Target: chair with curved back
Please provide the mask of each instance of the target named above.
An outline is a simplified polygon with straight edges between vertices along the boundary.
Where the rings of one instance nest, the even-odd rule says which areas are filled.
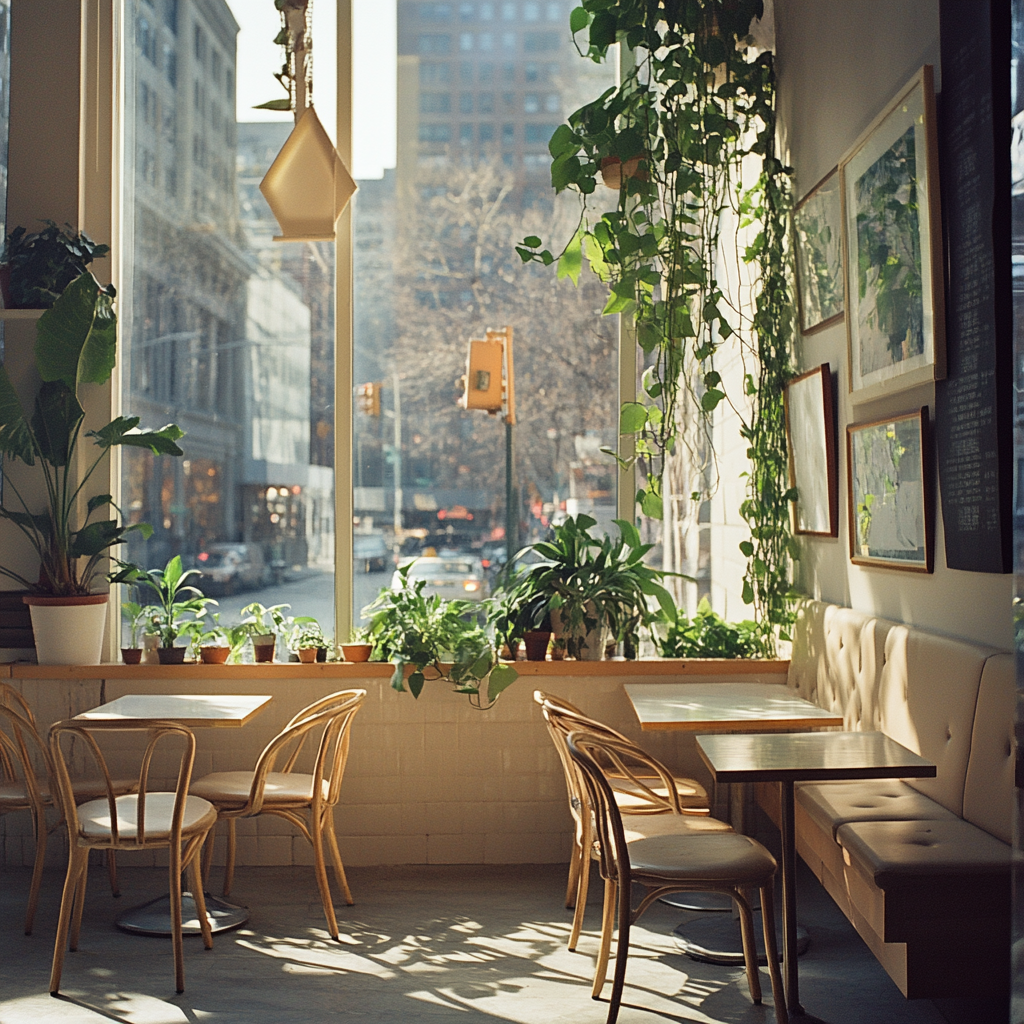
[[[174,722],[156,720],[142,725],[117,720],[82,723],[71,720],[57,723],[50,728],[50,748],[69,833],[69,862],[61,903],[50,983],[50,994],[58,994],[66,949],[77,950],[84,905],[89,851],[96,848],[110,850],[168,848],[171,926],[177,992],[184,990],[181,896],[181,873],[187,870],[205,948],[212,949],[212,937],[199,870],[199,853],[206,836],[216,821],[216,810],[210,803],[188,793],[195,752],[195,737],[189,728]],[[112,733],[142,732],[147,735],[135,793],[116,795],[100,743]],[[67,760],[72,755],[77,759],[91,759],[104,781],[104,796],[76,806]],[[175,791],[151,790],[149,783],[150,767],[158,747],[168,747],[175,737],[180,741]]]
[[[331,937],[338,939],[338,930],[324,856],[324,836],[325,832],[335,873],[347,904],[353,903],[335,835],[333,817],[348,756],[352,720],[367,695],[363,689],[336,692],[302,709],[264,749],[252,771],[218,772],[207,775],[193,783],[191,792],[209,801],[217,808],[218,818],[228,821],[227,849],[223,893],[229,896],[232,885],[235,855],[235,822],[240,818],[272,813],[292,823],[313,847],[316,879]],[[295,770],[300,755],[310,737],[318,737],[312,772],[304,773]],[[212,864],[213,845],[210,841],[204,855],[204,877]],[[286,759],[281,769],[277,768],[278,759]]]
[[[584,730],[613,739],[620,744],[620,749],[635,748],[639,756],[630,757],[620,756],[617,764],[604,765],[620,811],[625,815],[631,832],[649,834],[661,828],[658,818],[666,814],[684,814],[692,831],[730,831],[730,825],[709,817],[706,792],[696,780],[674,777],[671,790],[662,784],[662,779],[648,767],[645,752],[615,730],[589,717],[569,702],[539,690],[534,692],[534,698],[540,707],[563,769],[571,813],[574,823],[574,845],[570,860],[565,907],[575,909],[568,944],[569,951],[575,951],[581,932],[589,886],[589,866],[594,850],[593,815],[586,788],[568,752],[567,737],[573,730]]]
[[[751,909],[743,890],[757,887],[761,895],[765,945],[777,1024],[789,1024],[778,961],[772,895],[777,864],[771,854],[757,841],[732,831],[694,833],[680,812],[665,817],[657,834],[631,834],[617,805],[611,781],[602,766],[635,759],[637,747],[602,735],[576,730],[567,737],[568,754],[581,776],[594,812],[595,844],[600,872],[605,884],[601,943],[591,996],[597,1000],[603,989],[616,917],[618,922],[616,961],[607,1024],[615,1024],[623,991],[631,927],[654,901],[673,892],[714,891],[730,895],[739,912],[748,988],[755,1004],[762,1001]],[[648,766],[668,788],[673,778],[664,765],[647,755]],[[633,905],[633,885],[646,889],[637,906]]]
[[[49,750],[38,730],[33,712],[22,694],[9,685],[0,683],[0,815],[27,810],[32,815],[35,853],[24,927],[25,935],[31,935],[37,906],[49,832],[61,825],[63,817],[52,826],[47,824],[47,810],[59,807],[54,772]],[[102,780],[76,780],[72,784],[75,801],[79,803],[98,797],[105,791]],[[112,894],[119,896],[114,852],[108,851],[107,860]],[[114,785],[118,795],[131,791],[134,780],[115,780]]]

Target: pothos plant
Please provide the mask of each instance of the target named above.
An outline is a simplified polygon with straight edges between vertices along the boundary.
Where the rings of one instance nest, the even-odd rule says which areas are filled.
[[[471,602],[444,599],[437,595],[424,595],[425,580],[409,581],[409,565],[398,570],[402,585],[392,589],[383,589],[378,598],[362,612],[371,617],[368,641],[374,644],[373,659],[392,662],[395,666],[391,684],[396,691],[403,692],[407,680],[410,693],[418,699],[426,681],[436,680],[451,683],[455,692],[468,695],[470,704],[479,709],[488,709],[519,675],[511,665],[500,663],[494,645],[473,617],[477,610]],[[407,666],[413,670],[405,680]]]
[[[628,456],[608,450],[626,470],[638,463],[645,477],[636,499],[645,516],[664,518],[663,479],[667,460],[685,446],[702,482],[690,497],[704,498],[713,478],[712,414],[725,401],[738,413],[751,464],[741,513],[750,526],[750,539],[740,545],[748,560],[743,599],[754,605],[763,653],[773,654],[777,629],[788,625],[789,557],[795,554],[790,532],[782,391],[790,375],[791,304],[786,259],[788,172],[775,153],[775,82],[772,53],[756,51],[749,35],[752,21],[763,14],[763,0],[584,0],[571,13],[570,26],[582,55],[600,63],[614,43],[621,42],[632,56],[620,83],[570,115],[549,140],[555,191],[576,191],[582,199],[577,232],[557,257],[534,235],[516,247],[523,260],[557,265],[557,275],[577,281],[585,258],[611,291],[603,313],[631,317],[645,366],[638,398],[622,405],[619,431],[633,442]],[[757,368],[743,374],[743,398],[728,395],[716,361],[724,346],[738,345],[743,356],[753,357]],[[723,255],[734,246],[752,283],[750,303],[738,303],[726,286]],[[612,203],[599,201],[598,178],[616,189]],[[695,417],[681,415],[684,403],[698,410]]]

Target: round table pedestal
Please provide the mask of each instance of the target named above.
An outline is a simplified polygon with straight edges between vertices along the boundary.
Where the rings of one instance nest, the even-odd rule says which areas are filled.
[[[739,922],[738,918],[717,914],[703,919],[679,925],[674,931],[678,947],[692,959],[701,962],[732,966],[742,966],[744,962]],[[759,964],[767,965],[761,921],[754,917],[754,936]],[[801,955],[809,948],[810,938],[805,928],[797,926],[797,954]],[[778,942],[778,958],[782,961],[781,935]]]
[[[166,894],[149,902],[127,910],[116,919],[117,928],[129,933],[158,937],[168,937],[172,934],[170,908],[170,895]],[[238,928],[249,919],[249,909],[233,905],[206,894],[207,914],[213,934]],[[182,934],[188,936],[201,934],[195,900],[189,892],[182,892]]]
[[[683,910],[698,912],[730,912],[734,910],[734,904],[732,898],[724,894],[715,892],[682,892],[667,895],[659,898],[658,902]],[[760,910],[760,899],[758,893],[753,893],[750,898],[751,910],[756,913]]]

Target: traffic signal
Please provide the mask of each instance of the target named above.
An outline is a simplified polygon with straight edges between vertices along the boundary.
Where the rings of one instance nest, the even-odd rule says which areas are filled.
[[[463,379],[464,392],[459,402],[462,407],[468,409],[482,409],[492,413],[501,412],[503,405],[504,388],[503,374],[504,344],[502,340],[486,339],[470,339],[466,373]]]
[[[380,396],[382,384],[374,382],[361,384],[357,388],[357,409],[368,416],[379,417],[381,413],[381,403]]]

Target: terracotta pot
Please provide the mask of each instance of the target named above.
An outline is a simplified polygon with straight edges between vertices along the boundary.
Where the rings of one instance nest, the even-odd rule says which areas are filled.
[[[358,663],[368,661],[371,655],[373,648],[373,644],[359,643],[353,643],[351,644],[342,644],[341,647],[343,655],[345,661]]]
[[[297,653],[299,662],[306,664],[316,663],[317,658],[318,648],[313,647],[299,649]]]
[[[225,664],[231,652],[230,646],[216,646],[210,645],[200,647],[200,658],[203,664]]]
[[[188,648],[182,647],[158,647],[157,651],[159,659],[159,663],[163,665],[180,665],[184,663],[185,655]]]
[[[526,659],[530,661],[542,661],[546,659],[547,650],[551,635],[549,631],[527,631],[524,636],[523,641],[525,647]]]
[[[46,665],[100,664],[109,595],[105,594],[59,597],[29,594],[21,598],[30,610],[38,663]]]
[[[124,664],[129,665],[137,665],[141,663],[142,655],[143,651],[142,648],[121,648],[122,659]]]

